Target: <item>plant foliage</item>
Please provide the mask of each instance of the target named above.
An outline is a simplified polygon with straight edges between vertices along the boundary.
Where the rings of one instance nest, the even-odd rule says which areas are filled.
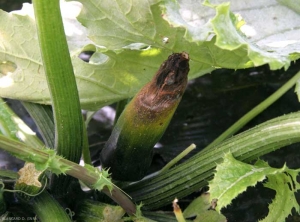
[[[261,221],[284,221],[294,207],[299,214],[299,205],[295,197],[295,193],[300,189],[300,185],[297,181],[297,176],[300,170],[289,169],[286,165],[279,169],[270,167],[266,162],[259,160],[253,165],[244,163],[237,160],[228,152],[224,157],[224,162],[216,166],[216,172],[214,178],[209,185],[210,189],[211,199],[218,199],[216,210],[220,211],[224,207],[230,204],[233,199],[239,194],[245,191],[250,186],[255,186],[257,182],[268,180],[264,184],[265,187],[276,191],[276,195],[273,201],[269,206],[269,215]]]
[[[190,80],[220,68],[241,69],[269,64],[270,69],[287,69],[293,60],[300,59],[300,18],[300,4],[287,0],[251,2],[247,1],[233,0],[229,3],[222,0],[201,1],[193,0],[150,0],[146,1],[104,0],[61,1],[61,9],[66,36],[79,94],[81,109],[96,110],[103,106],[134,96],[145,83],[149,82],[160,64],[173,52],[187,51],[190,58]],[[53,104],[49,91],[46,76],[41,56],[41,52],[32,5],[25,4],[21,10],[8,13],[0,10],[0,98],[10,98],[42,104]],[[279,119],[269,122],[270,129],[279,128],[265,146],[260,139],[255,140],[254,145],[250,143],[255,135],[262,134],[257,128],[229,140],[219,147],[205,150],[184,163],[154,177],[128,186],[133,196],[137,202],[144,201],[148,208],[166,205],[165,201],[173,198],[174,193],[183,197],[207,184],[206,179],[211,178],[214,167],[224,155],[223,149],[239,153],[242,146],[247,146],[243,157],[247,155],[251,159],[270,151],[273,144],[273,137],[278,139],[274,143],[276,149],[287,144],[285,130],[289,134],[293,133],[290,142],[298,142],[297,126],[293,127]],[[101,190],[123,207],[126,212],[132,215],[124,220],[151,221],[143,216],[141,209],[142,205],[134,206],[127,196],[114,186],[106,170],[101,171],[89,165],[82,167],[57,155],[56,151],[48,149],[35,149],[43,146],[40,140],[25,128],[25,124],[15,116],[5,103],[0,100],[0,138],[1,148],[26,161],[34,162],[37,169],[50,171],[56,174],[66,174],[76,177],[94,189]],[[226,153],[222,164],[217,165],[215,177],[210,183],[210,199],[217,199],[217,210],[227,206],[238,195],[259,182],[265,181],[265,187],[276,191],[276,196],[269,206],[270,214],[261,221],[284,221],[294,207],[299,214],[299,206],[294,196],[300,186],[296,179],[299,171],[290,169],[285,166],[279,169],[273,168],[259,160],[254,166],[235,160],[231,153]],[[197,216],[196,221],[214,217],[216,221],[225,221],[224,217],[216,212],[211,211],[207,197],[202,196],[190,204],[184,212],[186,217]],[[45,192],[39,198],[53,204],[66,217],[65,212],[57,201]],[[93,53],[88,61],[83,61],[80,57],[89,50]],[[62,140],[78,135],[63,136],[60,132]],[[155,217],[165,218],[168,216],[155,214]],[[56,126],[65,127],[60,121]],[[299,97],[299,83],[296,91]],[[264,147],[255,153],[259,146]],[[184,177],[179,175],[188,171]],[[75,144],[73,149],[82,145]],[[200,169],[191,171],[192,167]],[[186,186],[191,190],[186,192]],[[20,139],[23,143],[15,142]]]
[[[171,52],[187,51],[190,55],[191,61],[191,69],[189,78],[195,78],[220,67],[238,69],[266,64],[270,65],[271,69],[287,68],[292,60],[299,58],[300,44],[298,39],[300,22],[298,13],[299,9],[298,5],[291,7],[289,1],[265,1],[260,3],[243,1],[233,1],[229,4],[214,0],[214,4],[192,0],[186,1],[161,1],[157,0],[143,1],[91,1],[63,2],[61,7],[71,56],[77,81],[81,104],[82,108],[95,110],[102,106],[125,98],[132,97],[145,83],[149,81],[159,65]],[[0,50],[0,96],[36,102],[44,104],[50,104],[50,98],[42,65],[35,25],[31,6],[26,4],[21,11],[17,11],[10,13],[0,12],[1,41]],[[83,51],[94,51],[91,61],[87,63],[77,57]]]

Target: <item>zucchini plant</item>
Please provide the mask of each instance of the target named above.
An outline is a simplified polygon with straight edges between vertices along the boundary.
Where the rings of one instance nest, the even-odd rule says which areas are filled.
[[[262,160],[251,166],[252,161],[267,153],[287,145],[299,142],[299,112],[278,117],[232,137],[247,123],[273,103],[298,82],[300,71],[271,96],[251,110],[209,145],[190,158],[175,166],[176,159],[161,170],[151,175],[146,174],[151,161],[152,149],[167,127],[185,89],[188,79],[194,79],[219,68],[242,69],[268,64],[271,70],[288,69],[292,61],[299,59],[300,43],[294,36],[299,36],[299,5],[287,0],[274,2],[252,3],[235,0],[229,2],[217,1],[164,1],[158,0],[142,1],[104,0],[50,1],[34,0],[32,4],[24,4],[23,9],[9,13],[0,10],[0,97],[21,100],[36,123],[43,140],[39,139],[7,105],[4,99],[0,103],[0,148],[27,162],[19,172],[1,170],[0,174],[3,184],[1,191],[1,214],[9,220],[18,217],[30,220],[37,218],[43,221],[130,221],[184,221],[196,216],[195,221],[213,221],[225,221],[224,216],[218,213],[249,186],[253,186],[258,182],[269,179],[265,186],[276,191],[275,199],[269,206],[270,212],[263,221],[285,220],[293,208],[300,211],[294,196],[300,187],[296,179],[298,171],[283,167],[278,169],[270,167]],[[133,97],[116,122],[115,127],[100,155],[102,170],[92,166],[86,128],[88,121],[84,122],[81,110],[95,111],[101,107]],[[184,211],[180,211],[180,199],[189,195],[208,185],[209,180],[209,194],[204,194],[188,205]],[[174,216],[156,211],[173,203]],[[80,53],[92,51],[92,55],[87,62],[79,58]],[[85,166],[78,165],[81,158]],[[296,93],[300,92],[297,84]]]

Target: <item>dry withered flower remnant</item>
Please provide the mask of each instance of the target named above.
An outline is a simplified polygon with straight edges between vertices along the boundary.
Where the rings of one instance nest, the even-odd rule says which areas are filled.
[[[166,129],[179,103],[187,85],[187,77],[189,70],[189,55],[185,52],[180,53],[174,53],[169,56],[167,60],[163,62],[153,79],[141,89],[126,107],[120,116],[116,124],[110,137],[104,147],[100,155],[100,159],[103,167],[109,168],[113,179],[128,181],[133,181],[138,180],[144,177],[151,163],[153,147],[161,137]]]

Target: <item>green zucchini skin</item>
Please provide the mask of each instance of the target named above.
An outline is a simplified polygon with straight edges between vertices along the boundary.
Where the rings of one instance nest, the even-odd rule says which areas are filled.
[[[187,77],[189,70],[189,57],[187,53],[183,52],[181,53],[172,53],[162,65],[152,80],[141,89],[125,108],[119,118],[114,128],[110,137],[106,143],[100,155],[100,160],[103,168],[108,168],[113,179],[125,181],[134,181],[142,179],[146,174],[152,160],[153,147],[159,140],[165,131],[181,99],[187,84]]]

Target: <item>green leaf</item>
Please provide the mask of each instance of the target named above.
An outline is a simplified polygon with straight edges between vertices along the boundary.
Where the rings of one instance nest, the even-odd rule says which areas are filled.
[[[208,210],[211,206],[210,198],[210,194],[208,193],[204,193],[199,197],[193,200],[184,211],[183,214],[185,218],[187,218],[202,214],[203,213]]]
[[[87,28],[89,38],[97,45],[103,46],[109,50],[120,50],[136,48],[138,42],[143,47],[147,45],[160,50],[164,58],[172,52],[178,52],[185,51],[190,54],[191,64],[190,78],[197,77],[206,73],[217,67],[245,68],[251,66],[245,50],[237,50],[230,52],[215,46],[215,39],[209,36],[213,31],[208,18],[204,18],[202,14],[207,15],[208,9],[211,13],[209,17],[214,15],[214,10],[202,5],[199,1],[190,1],[188,4],[183,1],[178,3],[175,1],[159,1],[155,0],[147,1],[140,1],[136,0],[129,3],[125,0],[113,1],[106,0],[101,2],[101,5],[97,0],[85,1],[80,1],[83,5],[83,9],[78,18],[81,23]],[[185,19],[181,13],[183,11],[189,12],[194,7],[198,9],[196,16],[204,20],[205,19],[204,23],[196,24],[192,27],[183,22]],[[197,32],[190,33],[186,31],[187,26],[189,30],[197,30]],[[157,61],[157,56],[154,55],[152,59]],[[135,50],[134,53],[139,55],[140,51]],[[200,37],[198,33],[203,33]],[[198,29],[199,25],[202,28]]]
[[[255,44],[251,44],[243,35],[241,31],[245,29],[245,25],[241,27],[241,30],[238,30],[235,26],[235,16],[229,10],[230,6],[229,2],[216,6],[217,13],[216,17],[212,20],[212,24],[215,32],[217,36],[216,45],[221,48],[227,50],[234,50],[238,49],[247,51],[247,56],[253,64],[255,66],[259,66],[268,63],[271,69],[279,69],[283,67],[287,68],[290,62],[287,57],[278,53],[269,52],[259,47]]]
[[[265,180],[267,175],[285,172],[286,167],[285,166],[281,169],[272,168],[267,166],[262,166],[260,161],[259,166],[255,166],[241,162],[235,159],[234,158],[231,153],[225,154],[223,163],[217,165],[216,172],[213,180],[209,184],[211,196],[211,199],[218,199],[217,208],[218,212],[219,210],[231,203],[231,201],[241,193],[246,191],[247,187],[251,186],[255,186],[257,182]]]
[[[82,1],[65,3],[66,7],[62,7],[67,38],[77,81],[82,108],[91,110],[95,110],[102,106],[133,96],[155,73],[160,65],[171,52],[187,51],[191,59],[191,67],[189,78],[194,78],[209,72],[218,67],[238,69],[266,64],[270,64],[271,69],[287,68],[292,60],[300,58],[300,42],[298,38],[300,30],[299,7],[289,0],[256,2],[232,0],[230,5],[221,1],[214,1],[215,5],[194,0],[184,1],[164,1],[156,0],[142,1],[134,0],[130,2],[123,0],[113,1],[105,0],[100,2],[96,0]],[[50,97],[47,87],[42,67],[34,22],[30,17],[7,13],[0,11],[0,96],[46,104],[50,104]],[[88,64],[78,59],[78,54],[84,50],[96,51]],[[81,12],[78,18],[82,25],[74,18],[82,6]],[[66,12],[77,12],[70,16]],[[236,12],[241,15],[232,14]]]
[[[206,211],[202,214],[198,215],[193,222],[227,222],[227,220],[225,216],[213,210],[209,210],[207,211]]]
[[[119,49],[133,43],[143,43],[150,46],[158,35],[157,30],[159,28],[155,22],[156,18],[150,8],[160,1],[158,0],[143,1],[135,0],[129,2],[124,0],[112,1],[106,0],[100,2],[96,0],[86,1],[80,1],[83,5],[83,9],[78,18],[81,23],[88,28],[89,38],[98,45],[104,46],[108,49]],[[162,35],[158,44],[163,45],[162,39]]]
[[[139,51],[128,49],[117,53],[113,51],[108,51],[102,47],[98,48],[90,43],[85,37],[85,28],[80,26],[73,15],[72,19],[64,17],[65,29],[68,37],[68,29],[77,30],[68,39],[70,49],[80,97],[81,104],[83,109],[97,109],[102,106],[127,98],[131,97],[146,83],[151,79],[161,64],[171,52],[160,49],[152,49]],[[4,66],[0,74],[1,82],[0,89],[0,97],[12,98],[47,104],[51,103],[44,73],[42,66],[34,21],[30,16],[22,16],[15,14],[11,14],[1,11],[0,14],[0,22],[1,32],[5,34],[0,36],[1,41],[0,54],[0,65]],[[96,51],[91,60],[91,63],[86,63],[79,59],[78,55],[83,49]],[[194,68],[193,75],[201,75],[213,69],[209,65],[199,64]],[[66,3],[72,7],[72,4],[80,4],[76,2]],[[26,7],[26,13],[31,15],[30,10]],[[160,13],[158,6],[157,13]],[[68,23],[69,20],[73,21]]]
[[[298,1],[290,0],[277,0],[280,4],[285,5],[285,6],[299,14],[300,14],[300,6]]]
[[[77,2],[70,2],[60,1],[60,7],[63,19],[64,25],[64,29],[68,43],[69,49],[71,55],[78,55],[79,52],[81,52],[80,49],[84,48],[93,42],[87,38],[86,29],[77,21],[76,16],[78,16],[81,10],[81,4]],[[21,22],[27,21],[28,25],[32,30],[29,31],[35,31],[32,33],[28,32],[28,37],[34,36],[32,40],[34,44],[29,44],[29,46],[35,45],[37,40],[36,38],[34,9],[33,10],[32,4],[27,3],[23,3],[23,6],[21,10],[17,10],[6,14],[10,14],[11,22],[13,21],[16,22],[15,19],[16,18]],[[14,37],[20,41],[19,36]],[[32,23],[35,27],[30,27]],[[22,28],[21,31],[25,31]],[[7,27],[4,28],[7,30]],[[88,49],[90,48],[85,48]]]
[[[194,222],[198,221],[201,222],[223,222],[227,221],[225,217],[221,214],[209,208],[212,208],[210,198],[210,194],[208,193],[204,193],[199,197],[193,200],[184,211],[183,214],[185,218],[187,218],[197,216]]]
[[[295,170],[289,169],[284,165],[281,169],[271,168],[265,161],[259,160],[254,166],[235,160],[234,157],[228,152],[224,157],[224,162],[218,165],[216,171],[217,171],[213,180],[209,183],[210,189],[211,199],[218,199],[217,208],[218,212],[222,208],[227,206],[237,195],[245,191],[248,186],[253,186],[258,182],[263,180],[267,177],[268,181],[263,186],[276,191],[276,195],[273,201],[269,206],[269,214],[261,221],[284,221],[294,207],[299,214],[300,208],[295,197],[295,193],[300,189],[300,185],[297,181],[297,175],[299,174],[300,170]]]
[[[272,189],[276,191],[276,196],[272,202],[269,206],[269,214],[261,222],[276,221],[285,221],[285,219],[291,212],[294,207],[296,212],[300,213],[299,205],[296,199],[295,194],[299,189],[299,184],[296,179],[296,178],[300,170],[293,170],[287,169],[286,173],[282,173],[278,175],[268,175],[268,181],[263,185],[266,187]]]
[[[294,8],[285,6],[291,4],[284,0],[276,2],[271,1],[255,2],[249,3],[249,1],[232,0],[229,4],[219,0],[213,2],[217,5],[213,5],[206,1],[204,5],[208,6],[216,10],[216,15],[210,22],[209,18],[213,16],[213,11],[201,6],[201,2],[192,0],[190,1],[180,1],[177,7],[180,10],[174,10],[174,6],[167,8],[167,18],[172,25],[176,25],[182,27],[187,27],[185,38],[191,41],[199,40],[201,42],[208,32],[213,32],[216,36],[216,46],[224,50],[222,55],[212,53],[217,63],[220,67],[233,68],[234,60],[230,60],[234,53],[239,53],[246,52],[245,57],[248,66],[257,66],[268,63],[272,69],[277,69],[283,67],[287,68],[291,60],[299,59],[300,43],[298,39],[300,22],[299,17],[299,5]],[[236,60],[236,68],[241,68],[241,58]],[[172,5],[171,1],[167,4]]]

